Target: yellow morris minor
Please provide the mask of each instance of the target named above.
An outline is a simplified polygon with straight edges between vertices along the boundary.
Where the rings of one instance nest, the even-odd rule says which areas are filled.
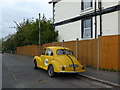
[[[51,46],[52,47],[47,47],[47,48],[43,50],[45,50],[44,52],[46,53],[41,53],[43,54],[39,56],[35,56],[33,62],[34,60],[34,68],[36,69],[40,68],[44,69],[48,71],[48,75],[51,77],[54,77],[56,73],[78,73],[86,71],[84,70],[84,66],[79,63],[77,59],[73,56],[73,51],[71,49],[63,47]]]

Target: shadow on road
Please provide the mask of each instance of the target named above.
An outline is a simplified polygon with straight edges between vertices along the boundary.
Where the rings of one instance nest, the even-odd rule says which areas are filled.
[[[83,78],[79,76],[81,75],[76,74],[72,74],[64,73],[56,73],[56,76],[52,78],[59,79],[67,79],[65,80],[70,79],[68,80],[73,79],[79,79],[79,80]],[[40,73],[44,73],[45,75],[49,77],[49,76],[46,70],[40,68],[35,71],[38,71]],[[51,78],[51,77],[50,76],[50,78]]]

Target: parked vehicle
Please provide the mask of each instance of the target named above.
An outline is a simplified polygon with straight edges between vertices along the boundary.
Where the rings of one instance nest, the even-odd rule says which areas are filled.
[[[84,70],[84,66],[80,64],[78,60],[73,56],[73,51],[71,49],[63,47],[51,46],[52,47],[48,47],[43,51],[46,53],[41,53],[43,54],[39,56],[35,56],[33,61],[34,63],[34,68],[36,69],[40,68],[44,69],[48,71],[48,75],[51,77],[55,76],[56,73],[78,73],[86,71]]]

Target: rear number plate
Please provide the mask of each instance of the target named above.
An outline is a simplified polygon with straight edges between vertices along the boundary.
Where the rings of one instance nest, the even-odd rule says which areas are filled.
[[[78,65],[68,65],[71,67],[78,67]]]

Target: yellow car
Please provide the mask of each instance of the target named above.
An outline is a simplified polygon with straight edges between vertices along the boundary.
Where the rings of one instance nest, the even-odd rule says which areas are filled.
[[[35,56],[33,62],[34,60],[34,67],[35,69],[40,68],[44,69],[48,71],[48,75],[51,77],[55,76],[56,73],[75,73],[84,72],[85,70],[84,71],[84,66],[79,63],[77,59],[73,56],[73,53],[71,49],[63,47],[51,46],[52,47],[48,47],[45,49],[44,50],[45,53],[41,53],[43,54],[39,56]]]

